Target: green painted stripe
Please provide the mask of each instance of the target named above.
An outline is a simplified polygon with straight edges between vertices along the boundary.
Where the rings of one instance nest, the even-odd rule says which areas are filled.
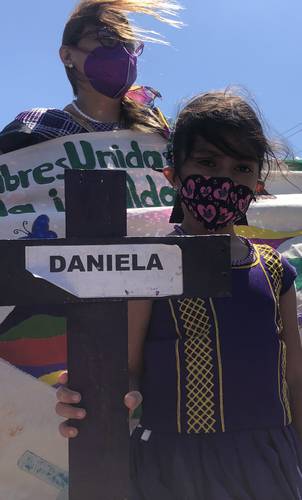
[[[12,341],[24,338],[31,338],[35,339],[40,338],[46,338],[58,336],[62,335],[66,333],[66,319],[62,317],[55,317],[44,315],[36,315],[24,321],[11,329],[5,334],[0,336],[0,341]]]

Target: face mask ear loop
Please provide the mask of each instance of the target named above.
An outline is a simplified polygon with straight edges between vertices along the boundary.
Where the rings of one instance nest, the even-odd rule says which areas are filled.
[[[177,192],[175,199],[174,205],[169,221],[169,223],[173,223],[178,224],[183,222],[184,216],[181,199],[179,193]]]
[[[182,202],[179,190],[181,190],[179,188],[175,187],[173,188],[176,194],[175,198],[174,205],[169,221],[169,223],[173,223],[178,224],[182,223],[184,219],[184,214],[182,206]],[[181,178],[180,177],[178,173],[177,176],[181,183],[182,184]]]
[[[173,188],[176,194],[173,209],[169,221],[169,223],[179,224],[183,222],[184,217],[184,213],[182,207],[182,203],[178,187]],[[174,155],[173,150],[173,144],[174,132],[172,129],[169,139],[166,150],[163,154],[166,160],[168,166],[175,169]],[[178,174],[177,175],[181,183],[182,182]]]

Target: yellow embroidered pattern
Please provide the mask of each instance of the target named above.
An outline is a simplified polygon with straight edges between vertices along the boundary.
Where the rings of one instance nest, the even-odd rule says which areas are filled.
[[[282,330],[282,321],[280,313],[280,295],[284,270],[283,268],[280,254],[270,247],[266,245],[257,245],[260,254],[263,256],[272,281],[272,286],[275,298],[277,310],[277,321],[278,333],[280,334]],[[280,339],[280,349],[279,372],[279,388],[280,398],[284,411],[284,423],[291,423],[292,418],[289,400],[289,396],[288,387],[286,379],[286,344]]]
[[[283,268],[281,260],[281,256],[274,249],[267,245],[256,245],[260,253],[264,259],[270,275],[272,282],[273,289],[277,306],[277,324],[279,332],[280,333],[282,329],[282,322],[279,309],[279,299],[282,286]]]
[[[282,348],[281,357],[281,365],[280,370],[281,368],[282,384],[282,395],[288,421],[288,423],[292,423],[292,418],[289,400],[289,392],[287,383],[286,378],[286,369],[287,365],[286,360],[286,347],[285,343],[281,340],[281,350]]]
[[[187,375],[186,381],[187,403],[187,411],[188,433],[197,433],[202,432],[206,433],[215,432],[215,423],[214,380],[213,361],[212,352],[213,354],[212,341],[210,335],[210,319],[205,305],[205,301],[201,299],[185,299],[179,302],[179,308],[186,335],[186,339],[184,343]]]
[[[273,282],[273,287],[276,294],[279,297],[281,289],[282,286],[283,268],[281,260],[281,256],[271,247],[267,245],[256,245],[261,255],[263,256]]]

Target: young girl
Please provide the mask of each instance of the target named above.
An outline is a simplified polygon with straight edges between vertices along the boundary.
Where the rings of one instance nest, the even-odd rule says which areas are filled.
[[[141,422],[132,435],[132,468],[133,500],[302,500],[301,438],[302,433],[302,350],[298,332],[294,281],[296,272],[280,254],[267,245],[256,245],[235,235],[233,223],[245,214],[254,196],[257,181],[274,158],[274,153],[264,134],[260,121],[251,106],[240,97],[227,92],[212,92],[195,97],[181,112],[176,123],[169,166],[164,173],[178,192],[172,219],[178,223],[173,234],[188,235],[231,234],[232,298],[195,298],[129,302],[129,367],[131,375],[131,391],[125,398],[126,405],[133,410],[143,399],[143,413]],[[58,393],[57,413],[68,418],[85,418],[85,411],[72,407],[70,403],[80,401],[80,395],[62,386]],[[60,431],[64,436],[73,437],[78,431],[63,424]]]

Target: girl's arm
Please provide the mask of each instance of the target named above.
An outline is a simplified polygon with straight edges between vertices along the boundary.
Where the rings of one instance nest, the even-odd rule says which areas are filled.
[[[134,414],[134,412],[139,406],[142,403],[143,397],[140,391],[140,381],[143,368],[143,354],[144,344],[148,329],[152,310],[152,300],[142,300],[140,301],[128,301],[128,356],[129,378],[129,392],[125,397],[124,401],[130,412],[130,418],[129,422],[130,432],[132,433],[139,423],[139,416]]]
[[[130,391],[138,391],[140,387],[140,381],[143,365],[143,350],[145,338],[147,333],[152,311],[152,300],[142,300],[138,301],[134,300],[132,301],[128,301],[128,351],[129,363]]]
[[[131,412],[136,409],[142,401],[142,397],[139,391],[139,381],[142,369],[143,359],[143,347],[148,328],[152,310],[152,301],[146,300],[137,301],[133,300],[128,302],[128,331],[129,363],[130,391],[125,397],[125,404]],[[73,406],[73,404],[81,402],[81,395],[66,387],[67,382],[67,374],[65,373],[60,378],[60,383],[63,384],[57,392],[57,396],[58,402],[56,406],[56,411],[59,416],[69,419],[83,419],[87,415],[84,409]],[[59,428],[62,435],[69,438],[76,437],[79,431],[76,428],[68,426],[64,421]]]
[[[293,285],[285,294],[280,297],[280,309],[283,327],[282,337],[286,345],[287,353],[287,366],[286,377],[289,390],[291,408],[293,419],[293,423],[302,440],[302,346],[298,328],[297,315],[297,306],[295,286]]]

